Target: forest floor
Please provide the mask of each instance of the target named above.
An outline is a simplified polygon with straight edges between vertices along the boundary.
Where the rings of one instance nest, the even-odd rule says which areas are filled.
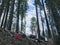
[[[11,35],[9,31],[3,30],[0,29],[0,45],[53,45],[52,41],[50,39],[50,42],[41,42],[39,43],[35,41],[29,40],[31,39],[23,38],[19,40],[14,39]]]

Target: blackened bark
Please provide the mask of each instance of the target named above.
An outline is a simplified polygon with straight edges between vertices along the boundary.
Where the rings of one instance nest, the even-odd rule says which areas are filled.
[[[13,17],[14,7],[15,0],[12,0],[11,8],[9,18],[7,28],[8,26],[8,30],[11,30],[12,21]]]
[[[38,2],[35,2],[36,13],[37,23],[37,28],[38,38],[40,41],[40,31],[39,22],[38,13],[37,4],[36,3]]]
[[[19,31],[19,14],[20,10],[19,12],[20,4],[20,0],[18,0],[17,12],[17,17],[16,28],[16,33],[20,32]]]
[[[10,0],[7,0],[6,5],[6,15],[4,25],[3,29],[4,28],[5,29],[7,23],[7,19],[8,15],[9,7]]]
[[[0,9],[0,19],[4,8],[4,0],[2,0],[2,3]]]
[[[48,20],[45,9],[43,0],[42,0],[42,4],[45,16],[47,26],[48,32],[48,36],[50,39],[51,35],[49,25]]]

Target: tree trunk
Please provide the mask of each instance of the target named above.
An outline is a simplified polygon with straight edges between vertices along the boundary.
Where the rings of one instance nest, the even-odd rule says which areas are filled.
[[[41,14],[41,7],[40,6],[42,5],[39,5],[40,9],[40,15],[42,24],[43,32],[43,36],[45,36],[44,27],[44,22],[43,18]]]
[[[9,18],[7,28],[8,26],[8,30],[11,30],[12,21],[13,17],[14,6],[15,0],[12,0],[11,8]]]
[[[17,17],[16,28],[16,33],[20,32],[19,31],[19,12],[20,4],[20,0],[18,0],[18,4],[17,11]]]
[[[2,0],[2,3],[0,9],[0,19],[4,8],[4,0]]]
[[[24,14],[22,10],[21,19],[21,33],[23,30],[23,16]]]
[[[60,36],[60,17],[55,7],[51,6],[51,9],[52,13],[56,26],[57,30]],[[53,5],[53,4],[52,3],[52,5]]]
[[[2,18],[1,26],[0,27],[2,28],[4,21],[6,11],[6,7],[4,10],[3,20]]]
[[[60,36],[60,22],[59,24],[60,20],[60,17],[57,11],[56,5],[55,5],[54,1],[50,1],[46,0],[48,1],[46,2],[48,7],[50,7],[52,14],[52,16],[54,19],[57,30]]]
[[[37,5],[35,1],[35,4],[36,12],[37,24],[37,28],[38,38],[40,41],[40,30],[39,23],[38,12]]]
[[[5,18],[4,27],[3,28],[5,29],[7,21],[8,14],[9,8],[9,6],[10,0],[7,0],[6,5],[6,14]]]
[[[24,17],[24,33],[25,35],[26,27],[26,17]]]
[[[45,9],[43,0],[42,0],[42,4],[45,16],[47,28],[48,30],[48,37],[50,38],[51,37],[49,25],[48,20]]]

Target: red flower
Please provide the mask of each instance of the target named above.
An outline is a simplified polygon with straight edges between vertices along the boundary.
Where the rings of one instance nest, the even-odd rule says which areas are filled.
[[[23,38],[22,37],[22,35],[20,34],[14,34],[14,36],[13,37],[18,40],[19,39]]]

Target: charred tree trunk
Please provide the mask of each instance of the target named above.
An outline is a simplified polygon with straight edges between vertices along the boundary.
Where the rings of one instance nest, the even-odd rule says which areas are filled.
[[[19,14],[20,10],[19,12],[20,4],[20,0],[18,0],[18,4],[17,11],[17,17],[16,28],[16,33],[20,32],[19,31]]]
[[[0,19],[4,8],[4,0],[2,0],[2,3],[0,9]]]
[[[11,8],[9,18],[7,28],[8,26],[8,30],[11,30],[12,21],[13,17],[14,7],[15,0],[12,0]]]
[[[38,12],[37,6],[37,2],[35,0],[35,4],[36,12],[37,24],[37,28],[38,38],[40,41],[40,30],[39,23]]]
[[[10,0],[7,0],[6,5],[6,14],[5,18],[4,27],[3,28],[5,29],[7,23],[7,19],[8,15],[9,7]]]
[[[2,18],[1,26],[0,27],[2,28],[4,21],[6,11],[6,7],[4,10],[3,20]]]
[[[48,36],[50,39],[51,35],[49,25],[48,20],[45,9],[43,0],[42,0],[42,4],[45,16],[47,26],[48,32]]]

